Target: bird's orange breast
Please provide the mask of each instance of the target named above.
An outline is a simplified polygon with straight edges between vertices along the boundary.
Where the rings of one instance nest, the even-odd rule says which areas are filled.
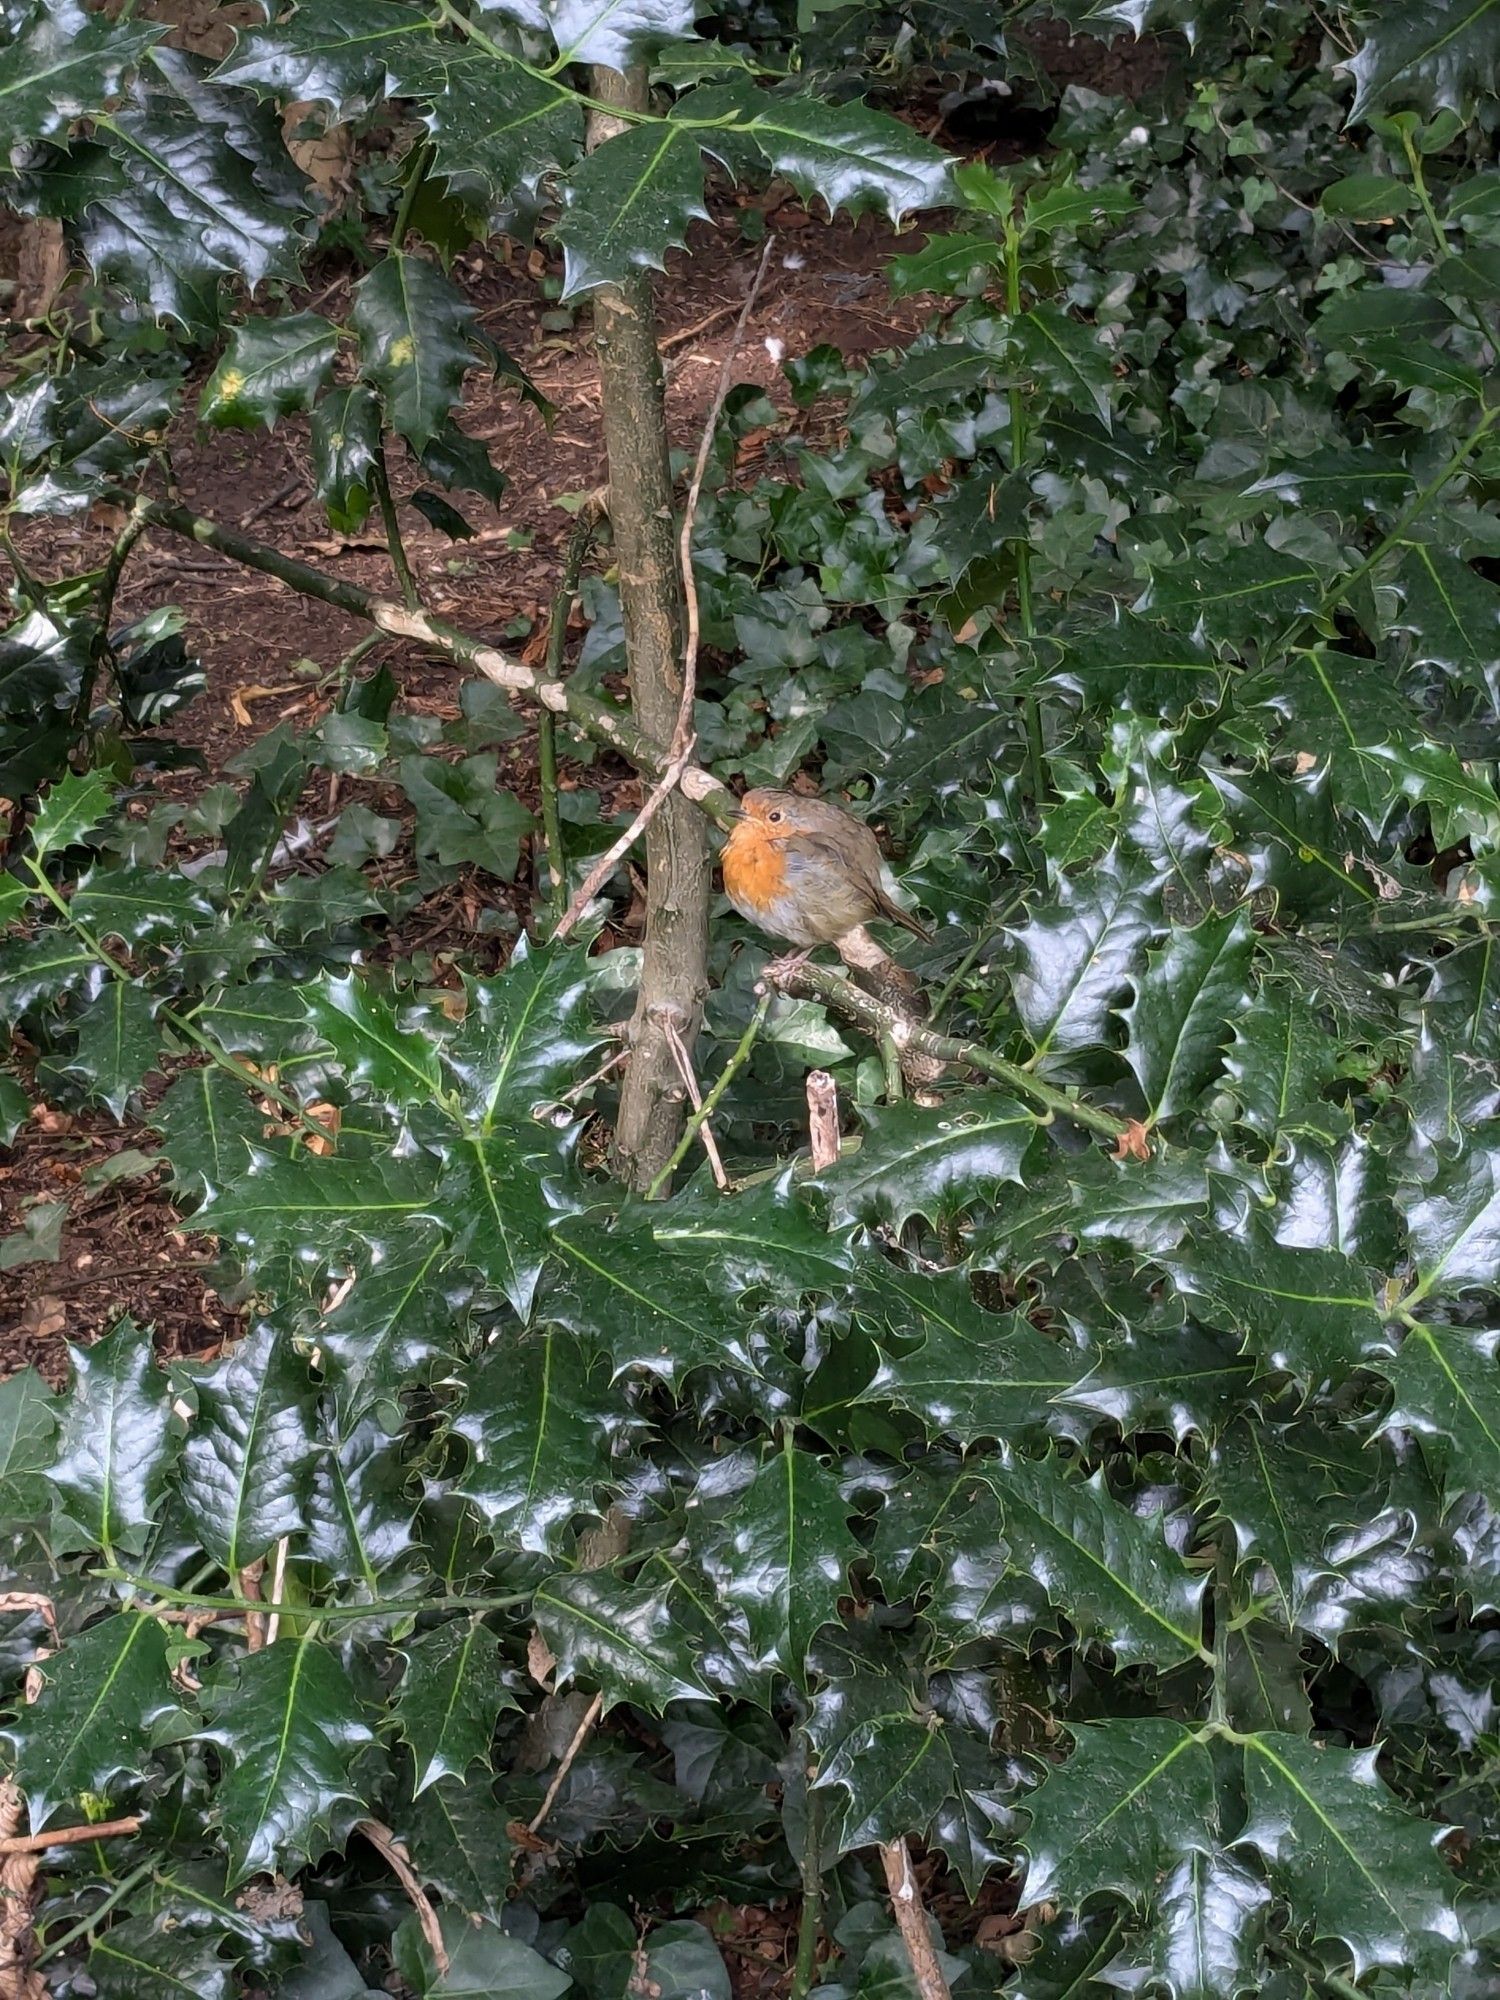
[[[753,820],[742,820],[735,825],[722,855],[722,867],[725,890],[731,901],[744,912],[764,912],[781,899],[786,883],[786,870],[782,851]]]

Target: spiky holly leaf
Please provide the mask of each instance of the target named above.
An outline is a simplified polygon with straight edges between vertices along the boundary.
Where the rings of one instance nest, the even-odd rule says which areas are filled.
[[[1109,1041],[1112,1013],[1144,966],[1145,946],[1157,924],[1156,873],[1138,859],[1115,853],[1082,875],[1060,879],[1053,902],[1034,910],[1030,922],[1014,934],[1020,962],[1012,980],[1015,1007],[1033,1043],[1035,1062],[1050,1070],[1068,1055]]]
[[[249,1170],[221,1190],[214,1191],[192,1219],[193,1226],[235,1244],[248,1269],[316,1269],[324,1260],[347,1264],[364,1245],[385,1245],[418,1218],[438,1218],[441,1210],[432,1162],[291,1158],[256,1149],[251,1152]]]
[[[1363,20],[1364,41],[1345,66],[1357,83],[1352,118],[1363,118],[1386,104],[1415,102],[1430,110],[1445,108],[1466,112],[1479,92],[1488,92],[1500,54],[1500,9],[1494,0],[1414,0],[1414,4],[1388,14],[1375,14]]]
[[[332,529],[348,536],[357,533],[367,519],[373,496],[372,482],[381,438],[380,404],[374,392],[361,381],[333,388],[317,405],[311,422],[310,447],[316,496],[325,508]]]
[[[550,1131],[539,1122],[502,1122],[493,1131],[442,1141],[439,1151],[445,1166],[430,1211],[443,1216],[458,1249],[477,1274],[500,1292],[522,1320],[529,1318],[551,1243],[551,1230],[558,1217],[578,1205],[561,1181],[565,1155]]]
[[[45,1685],[36,1702],[20,1706],[0,1733],[13,1751],[15,1777],[27,1797],[32,1829],[41,1831],[61,1813],[72,1823],[117,1815],[97,1810],[122,1796],[116,1780],[125,1780],[127,1789],[139,1783],[149,1762],[152,1731],[177,1705],[168,1670],[164,1627],[146,1614],[124,1613],[105,1618],[74,1637],[44,1664]]]
[[[105,776],[96,769],[80,775],[70,771],[49,789],[31,825],[30,833],[33,855],[39,861],[85,839],[108,814],[112,801],[110,788]]]
[[[1500,1146],[1489,1127],[1455,1159],[1447,1163],[1425,1188],[1400,1190],[1397,1198],[1406,1215],[1418,1282],[1405,1303],[1408,1309],[1436,1291],[1495,1290],[1500,1269]]]
[[[217,427],[244,429],[272,428],[279,417],[311,408],[330,375],[337,352],[339,330],[315,313],[301,313],[278,319],[249,321],[234,330],[229,346],[200,394],[199,418]]]
[[[395,1824],[422,1882],[468,1916],[497,1923],[513,1889],[511,1844],[507,1813],[487,1784],[448,1778],[430,1785],[405,1808]]]
[[[716,1271],[737,1290],[749,1291],[784,1304],[794,1304],[807,1293],[837,1293],[860,1264],[852,1222],[827,1223],[817,1203],[789,1171],[783,1171],[738,1191],[731,1202],[699,1183],[666,1205],[653,1205],[650,1210],[654,1240],[677,1256],[697,1259],[701,1267]]]
[[[1040,1789],[1026,1802],[1032,1819],[1022,1841],[1030,1860],[1023,1891],[1023,1907],[1047,1901],[1078,1909],[1091,1896],[1103,1891],[1136,1903],[1145,1887],[1164,1876],[1185,1852],[1216,1845],[1218,1819],[1214,1771],[1208,1747],[1196,1733],[1177,1722],[1143,1717],[1072,1727],[1075,1749],[1065,1763],[1050,1769]]]
[[[1111,423],[1115,388],[1113,356],[1097,331],[1048,301],[1017,317],[1011,329],[1012,347],[1020,362],[1048,394],[1073,407],[1091,406],[1105,427]]]
[[[463,1302],[472,1287],[452,1268],[445,1239],[435,1224],[417,1221],[362,1257],[353,1272],[354,1282],[317,1324],[316,1338],[344,1423],[352,1423],[376,1402],[398,1402],[402,1390],[420,1379],[432,1358],[449,1351],[463,1325]]]
[[[1357,1978],[1376,1966],[1420,1966],[1440,1976],[1464,1936],[1456,1909],[1456,1884],[1436,1849],[1446,1830],[1409,1812],[1378,1777],[1376,1750],[1345,1751],[1289,1735],[1255,1735],[1244,1743],[1248,1823],[1238,1842],[1260,1851],[1295,1923],[1319,1937],[1341,1941],[1352,1954]]]
[[[83,1547],[132,1556],[141,1555],[153,1531],[178,1443],[170,1415],[166,1378],[156,1366],[150,1336],[127,1317],[90,1348],[70,1349],[73,1372],[71,1392],[61,1405],[56,1458],[49,1473],[56,1496],[56,1531],[59,1548]]]
[[[156,1001],[145,987],[119,976],[107,982],[101,994],[77,1015],[78,1044],[66,1067],[83,1081],[88,1095],[107,1106],[117,1120],[123,1118],[126,1104],[155,1065],[162,1046],[156,1022]]]
[[[546,1312],[609,1354],[615,1374],[637,1367],[671,1381],[697,1366],[719,1364],[754,1372],[748,1345],[752,1322],[738,1298],[699,1256],[668,1253],[647,1224],[608,1226],[601,1220],[581,1215],[561,1221],[550,1240],[566,1275],[547,1295]]]
[[[1211,915],[1193,928],[1174,927],[1164,947],[1150,954],[1131,1003],[1121,1013],[1130,1028],[1125,1057],[1142,1088],[1151,1125],[1190,1106],[1213,1079],[1231,1028],[1249,1002],[1248,978],[1255,937],[1248,917],[1243,911],[1221,916]]]
[[[228,2000],[234,1971],[230,1962],[219,1954],[220,1936],[203,1934],[155,1916],[132,1916],[95,1934],[87,1960],[87,1974],[100,2000],[180,2000]]]
[[[1408,545],[1397,579],[1403,605],[1393,622],[1393,629],[1410,633],[1411,658],[1416,665],[1434,665],[1455,680],[1493,699],[1497,687],[1495,662],[1500,641],[1500,592],[1466,563],[1440,549],[1421,543]],[[1497,8],[1497,36],[1500,32],[1500,12]]]
[[[0,1509],[15,1522],[34,1520],[45,1514],[53,1493],[52,1467],[58,1419],[51,1392],[33,1365],[27,1363],[0,1383]]]
[[[804,1688],[807,1683],[807,1653],[819,1629],[836,1618],[839,1597],[847,1591],[847,1571],[859,1548],[848,1526],[848,1506],[835,1475],[814,1456],[793,1447],[789,1430],[778,1449],[767,1457],[741,1492],[693,1530],[698,1559],[720,1598],[743,1616],[757,1670],[773,1666]]]
[[[428,262],[399,250],[394,250],[358,283],[351,320],[360,342],[362,375],[380,389],[389,423],[419,452],[439,434],[460,394],[464,373],[478,361],[472,340],[475,312],[449,279]]]
[[[216,1811],[229,1858],[230,1886],[257,1872],[296,1867],[302,1857],[315,1858],[327,1841],[336,1808],[361,1799],[350,1769],[356,1753],[373,1738],[354,1688],[337,1655],[314,1634],[304,1633],[229,1662],[205,1684],[204,1703],[210,1722],[200,1733],[229,1757],[232,1767],[216,1788]]]
[[[413,1791],[419,1794],[443,1777],[463,1778],[475,1760],[487,1764],[498,1713],[520,1706],[507,1687],[499,1641],[477,1618],[449,1621],[407,1643],[403,1649],[406,1665],[396,1707],[397,1724],[412,1753],[414,1768]]]
[[[565,205],[553,232],[565,250],[566,298],[608,284],[618,285],[643,265],[664,270],[667,249],[685,245],[689,221],[706,217],[701,133],[668,123],[631,128],[599,147],[571,171],[565,184]]]
[[[9,157],[38,140],[65,139],[75,119],[101,112],[118,94],[123,76],[167,30],[161,24],[118,21],[65,6],[36,6],[25,10],[24,26],[0,53],[0,152]]]
[[[1316,607],[1324,587],[1324,579],[1312,564],[1259,543],[1232,550],[1212,561],[1188,559],[1171,568],[1153,570],[1150,585],[1132,609],[1181,630],[1212,640],[1238,645],[1265,642]]]
[[[326,106],[337,124],[362,116],[384,96],[387,74],[407,60],[412,43],[431,40],[432,22],[419,9],[390,0],[301,0],[293,12],[271,27],[237,27],[234,49],[214,74],[217,82],[249,86],[259,93],[289,101]]]
[[[1445,1489],[1450,1498],[1462,1492],[1494,1493],[1500,1490],[1500,1372],[1495,1365],[1500,1333],[1416,1324],[1408,1330],[1396,1358],[1376,1364],[1393,1386],[1393,1401],[1382,1428],[1404,1429],[1449,1441],[1439,1455],[1444,1464]]]
[[[1379,1510],[1379,1490],[1375,1483],[1376,1468],[1354,1440],[1327,1435],[1314,1425],[1277,1426],[1247,1415],[1228,1426],[1214,1446],[1206,1487],[1224,1519],[1232,1524],[1241,1553],[1265,1564],[1280,1594],[1287,1622],[1300,1624],[1312,1589],[1334,1567],[1326,1552],[1341,1530],[1366,1521]]]
[[[624,1416],[617,1399],[609,1394],[602,1369],[591,1368],[591,1351],[569,1334],[550,1329],[536,1334],[500,1336],[470,1373],[465,1406],[452,1428],[470,1446],[470,1462],[457,1482],[500,1544],[544,1554],[557,1551],[575,1517],[597,1515],[611,1476],[611,1441]]]
[[[580,1679],[599,1686],[608,1708],[626,1699],[658,1715],[670,1702],[700,1700],[707,1696],[685,1630],[671,1608],[669,1590],[626,1584],[612,1571],[581,1571],[553,1576],[536,1591],[533,1608],[537,1626],[556,1658],[559,1683]]]
[[[180,1073],[150,1113],[152,1122],[161,1133],[177,1190],[202,1198],[243,1177],[249,1168],[252,1148],[265,1141],[267,1116],[256,1108],[244,1086],[218,1066],[209,1064]]]
[[[69,902],[75,918],[96,936],[132,944],[177,937],[214,919],[213,901],[185,877],[142,868],[101,866],[94,867],[76,888]]]
[[[578,1066],[603,1039],[588,1013],[589,972],[586,952],[570,947],[536,948],[523,938],[499,977],[467,980],[464,1022],[444,1051],[445,1066],[458,1079],[461,1107],[467,1117],[486,1130],[505,1120],[528,1118],[536,1106],[557,1100],[574,1080]]]
[[[315,1391],[287,1333],[270,1322],[262,1322],[221,1360],[193,1371],[198,1408],[182,1451],[177,1481],[204,1548],[234,1574],[265,1554],[281,1537],[296,1534],[304,1527],[316,1447],[312,1419]]]
[[[595,64],[622,70],[663,43],[692,35],[694,15],[692,0],[487,0],[490,11],[506,15],[527,28],[552,34],[557,44],[559,66],[570,63]]]
[[[1321,1095],[1337,1076],[1336,1049],[1302,994],[1288,985],[1267,985],[1232,1019],[1233,1045],[1225,1060],[1230,1089],[1238,1099],[1245,1124],[1275,1144],[1291,1139],[1337,1140],[1347,1125],[1347,1117]]]
[[[1146,1980],[1169,2000],[1238,2000],[1241,1994],[1263,1992],[1260,1957],[1270,1894],[1264,1882],[1224,1847],[1214,1846],[1187,1851],[1156,1888],[1149,1920],[1142,1935],[1115,1962],[1123,1973]]]
[[[1001,1503],[1014,1566],[1035,1579],[1085,1638],[1108,1645],[1120,1665],[1144,1662],[1166,1667],[1206,1656],[1200,1636],[1203,1577],[1193,1575],[1168,1548],[1160,1524],[1134,1515],[1109,1494],[1101,1471],[1088,1480],[1068,1476],[1056,1458],[1031,1461],[1007,1455],[1003,1463],[985,1469]]]
[[[1214,653],[1206,644],[1123,612],[1111,623],[1068,634],[1041,655],[1050,683],[1077,692],[1089,706],[1107,712],[1124,709],[1147,714],[1174,715],[1211,692],[1217,682]]]
[[[331,1576],[336,1596],[346,1602],[367,1602],[413,1594],[421,1588],[422,1570],[414,1526],[419,1496],[411,1490],[410,1465],[400,1443],[371,1418],[338,1429],[327,1423],[316,1460],[307,1508],[306,1553]]]
[[[1005,1182],[1020,1180],[1021,1163],[1037,1131],[1036,1115],[999,1091],[980,1089],[956,1094],[934,1108],[906,1102],[868,1109],[861,1144],[811,1183],[827,1200],[833,1222],[885,1223],[899,1230],[913,1214],[931,1221],[958,1213]]]
[[[510,63],[490,52],[429,37],[389,52],[399,94],[413,99],[434,147],[434,169],[454,187],[495,208],[536,183],[543,175],[572,163],[583,149],[583,111],[572,93],[518,62]]]
[[[308,1017],[322,1041],[332,1049],[347,1080],[370,1095],[403,1103],[429,1101],[438,1093],[440,1072],[434,1009],[407,1009],[413,1025],[403,1026],[394,1005],[367,980],[348,973],[341,977],[326,975],[303,990]]]
[[[1381,1340],[1381,1320],[1369,1280],[1352,1260],[1332,1250],[1297,1249],[1277,1242],[1259,1216],[1240,1236],[1187,1245],[1160,1258],[1181,1290],[1194,1301],[1200,1319],[1241,1333],[1262,1361],[1313,1388],[1340,1383],[1375,1350]]]

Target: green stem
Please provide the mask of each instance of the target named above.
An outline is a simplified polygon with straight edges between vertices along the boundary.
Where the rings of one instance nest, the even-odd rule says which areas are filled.
[[[390,483],[383,445],[377,446],[371,470],[371,482],[375,490],[381,514],[390,562],[405,606],[410,610],[420,610],[421,598],[407,558],[396,506]]]
[[[1045,749],[1038,698],[1029,691],[1022,699],[1028,774],[1034,804],[1040,810],[1047,796]],[[1005,218],[1004,241],[1007,311],[1013,321],[1021,311],[1020,228],[1013,216]],[[1023,637],[1029,641],[1035,630],[1031,585],[1029,540],[1024,536],[1015,542],[1018,614]],[[1009,389],[1011,473],[1020,472],[1028,446],[1028,425],[1022,393],[1017,384]]]
[[[1340,2000],[1370,2000],[1370,1996],[1356,1985],[1339,1974],[1329,1971],[1285,1941],[1279,1938],[1270,1940],[1272,1950],[1303,1974],[1309,1980],[1321,1986]]]
[[[122,1901],[154,1869],[154,1862],[149,1860],[140,1864],[120,1880],[91,1912],[54,1941],[47,1944],[37,1955],[33,1963],[40,1965],[64,1952],[81,1937],[91,1933],[104,1917]]]
[[[892,1034],[886,1033],[881,1036],[880,1044],[883,1072],[883,1088],[886,1101],[892,1103],[901,1102],[905,1096],[905,1080],[902,1068],[900,1050]]]
[[[815,1978],[817,1951],[821,1935],[824,1888],[821,1860],[821,1831],[822,1809],[821,1795],[809,1785],[805,1794],[805,1830],[799,1865],[802,1883],[802,1896],[796,1955],[788,2000],[806,2000]],[[805,1758],[808,1751],[805,1735],[798,1733]]]
[[[532,1602],[532,1591],[493,1596],[440,1595],[370,1600],[358,1605],[317,1605],[302,1601],[258,1601],[251,1608],[267,1615],[278,1614],[299,1619],[359,1619],[391,1614],[460,1609],[485,1612],[509,1609]],[[177,1589],[122,1569],[110,1567],[93,1570],[92,1574],[107,1581],[119,1582],[149,1596],[154,1603],[184,1609],[242,1614],[247,1608],[246,1599]],[[154,1604],[133,1607],[149,1615]]]
[[[762,996],[738,1043],[699,1109],[689,1118],[674,1151],[647,1188],[646,1199],[657,1200],[663,1188],[686,1157],[699,1132],[712,1116],[730,1084],[748,1059],[769,1010],[773,994],[768,990]]]
[[[541,708],[538,729],[539,778],[546,861],[549,929],[556,926],[566,910],[566,868],[562,837],[557,772],[557,721],[551,708]],[[595,533],[591,523],[580,519],[571,536],[558,589],[552,600],[545,665],[546,680],[559,681],[562,672],[568,624],[583,565]]]

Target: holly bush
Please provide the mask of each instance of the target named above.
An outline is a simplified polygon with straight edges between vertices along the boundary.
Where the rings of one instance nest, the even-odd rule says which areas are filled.
[[[11,6],[0,80],[15,207],[66,218],[92,275],[44,348],[22,354],[0,411],[17,616],[0,656],[10,837],[0,1001],[16,1050],[0,1091],[8,1137],[38,1100],[132,1115],[158,1133],[181,1218],[250,1329],[216,1358],[162,1362],[130,1319],[83,1351],[59,1396],[28,1368],[0,1386],[8,1797],[52,1843],[28,1941],[58,1994],[448,1994],[729,1996],[716,1908],[796,1906],[795,1996],[914,1993],[876,1851],[916,1850],[943,1976],[959,1995],[1479,1996],[1500,1971],[1496,1687],[1500,1480],[1500,954],[1496,953],[1500,180],[1492,162],[1493,0],[1324,9],[1061,2],[1073,25],[1174,31],[1160,107],[1070,89],[1039,161],[954,164],[832,82],[852,10],[725,10],[694,37],[691,6],[305,0],[209,70],[138,21],[60,5]],[[351,665],[315,727],[272,732],[188,810],[153,798],[164,723],[202,680],[172,610],[118,633],[109,613],[191,367],[206,421],[256,426],[308,409],[323,502],[347,526],[380,500],[391,433],[442,486],[488,495],[499,475],[454,414],[470,366],[502,367],[442,263],[459,235],[535,225],[560,243],[575,293],[660,258],[701,204],[706,161],[739,178],[769,169],[829,203],[949,210],[888,274],[932,313],[910,348],[855,365],[825,346],[785,364],[792,418],[748,388],[728,398],[695,540],[703,635],[697,754],[720,778],[783,783],[801,768],[882,822],[935,938],[911,954],[938,1027],[966,1047],[929,1102],[903,1098],[823,975],[794,1000],[757,996],[765,944],[723,916],[699,1064],[732,1075],[714,1114],[730,1190],[702,1171],[662,1201],[625,1198],[602,1169],[614,1026],[631,999],[635,955],[524,937],[498,972],[392,948],[391,926],[463,866],[514,878],[536,829],[494,776],[516,715],[482,680],[445,728]],[[407,145],[363,197],[396,213],[345,329],[302,307],[295,275],[315,222],[269,106],[291,99]],[[27,522],[104,500],[127,510],[106,567],[48,584],[19,551]],[[415,834],[356,799],[286,860],[286,828],[316,770],[399,784]],[[882,49],[921,35],[977,69],[994,60],[989,9],[871,9]],[[587,63],[652,64],[655,108],[583,155]],[[577,688],[604,703],[623,640],[610,585],[595,577]],[[854,1117],[833,1164],[807,1165],[803,1080],[829,1069]],[[7,1264],[55,1254],[56,1215],[39,1203],[3,1243]],[[564,830],[573,879],[608,836],[575,817]],[[770,440],[748,477],[736,441]]]

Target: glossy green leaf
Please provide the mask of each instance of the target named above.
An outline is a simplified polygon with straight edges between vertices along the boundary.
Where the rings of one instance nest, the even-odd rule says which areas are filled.
[[[1194,1301],[1200,1318],[1242,1333],[1261,1361],[1315,1388],[1342,1380],[1379,1344],[1381,1323],[1371,1285],[1352,1260],[1334,1251],[1291,1248],[1273,1241],[1263,1223],[1256,1223],[1236,1237],[1187,1246],[1161,1259],[1181,1290]]]
[[[70,772],[50,788],[31,825],[31,841],[35,857],[39,861],[82,840],[99,825],[109,811],[111,800],[110,788],[104,776],[97,770],[80,775]]]
[[[437,1095],[440,1067],[430,1013],[419,1027],[403,1028],[392,1004],[366,981],[351,975],[340,978],[326,977],[303,992],[309,1018],[322,1040],[332,1048],[347,1079],[376,1096],[421,1101]]]
[[[980,1089],[952,1096],[935,1108],[903,1103],[870,1109],[860,1147],[818,1177],[814,1185],[825,1196],[834,1222],[884,1223],[898,1228],[913,1214],[932,1220],[957,1213],[1006,1182],[1019,1180],[1021,1163],[1036,1133],[1036,1118],[1016,1101],[995,1091]]]
[[[1424,1189],[1407,1191],[1399,1197],[1406,1216],[1418,1282],[1406,1303],[1408,1307],[1440,1288],[1449,1290],[1494,1289],[1500,1266],[1500,1151],[1485,1134],[1484,1142],[1475,1143],[1453,1160]]]
[[[358,382],[334,388],[318,402],[311,422],[310,449],[316,496],[326,510],[331,528],[342,534],[356,535],[365,522],[373,500],[372,480],[380,441],[380,404],[372,390]]]
[[[685,244],[689,222],[706,216],[700,133],[667,123],[630,128],[593,152],[567,177],[564,208],[554,232],[565,248],[565,296],[573,296],[605,284],[619,284],[640,266],[664,268],[667,249]]]
[[[272,428],[278,418],[310,408],[330,376],[337,350],[338,330],[327,320],[312,312],[271,321],[252,321],[236,330],[226,351],[203,390],[199,402],[199,418],[218,427],[246,429]]]
[[[1357,85],[1352,117],[1361,118],[1387,103],[1417,102],[1427,108],[1466,109],[1480,89],[1488,90],[1500,49],[1500,10],[1493,0],[1415,0],[1415,4],[1388,15],[1374,15],[1365,25],[1365,38],[1347,66]]]
[[[522,940],[499,977],[467,981],[464,1021],[445,1050],[445,1066],[457,1077],[463,1113],[486,1130],[501,1121],[528,1118],[538,1105],[553,1102],[567,1091],[584,1061],[602,1040],[589,1014],[587,958],[572,948],[538,949]]]
[[[160,1033],[155,1022],[155,1002],[145,987],[119,977],[109,980],[100,995],[77,1016],[78,1042],[67,1068],[82,1079],[90,1096],[107,1106],[117,1120],[123,1118],[126,1105],[156,1063],[160,1050]]]
[[[235,47],[215,73],[217,81],[242,85],[284,100],[325,106],[336,123],[360,116],[380,100],[387,73],[407,60],[412,42],[425,43],[432,37],[429,21],[419,10],[394,0],[301,0],[293,13],[270,27],[237,26]]]
[[[297,1534],[303,1526],[314,1457],[313,1394],[306,1368],[286,1334],[267,1321],[261,1324],[221,1360],[194,1371],[197,1411],[182,1449],[177,1482],[205,1547],[233,1574],[266,1554],[281,1537]]]
[[[395,249],[359,283],[351,319],[360,344],[362,374],[380,390],[389,423],[419,452],[439,434],[460,392],[464,374],[478,359],[471,342],[475,313],[448,278],[425,260]]]
[[[1422,1324],[1410,1327],[1394,1360],[1378,1364],[1392,1384],[1394,1402],[1384,1421],[1386,1429],[1409,1429],[1425,1437],[1438,1436],[1448,1441],[1445,1452],[1448,1492],[1493,1492],[1500,1488],[1500,1374],[1495,1367],[1496,1334]]]
[[[0,1386],[0,1507],[16,1523],[45,1514],[53,1493],[54,1438],[59,1424],[52,1394],[34,1366],[27,1364],[9,1375]]]
[[[0,142],[7,157],[33,141],[65,138],[74,120],[103,110],[119,91],[122,78],[166,31],[159,24],[116,21],[68,8],[36,7],[28,10],[21,30],[0,54]]]
[[[1245,913],[1209,917],[1193,929],[1174,927],[1162,949],[1150,954],[1130,1005],[1121,1012],[1131,1031],[1125,1054],[1145,1097],[1151,1124],[1189,1107],[1213,1079],[1232,1026],[1248,1002],[1248,973],[1254,946],[1253,930]]]
[[[1233,1853],[1218,1846],[1188,1849],[1159,1883],[1151,1918],[1139,1943],[1127,1949],[1121,1969],[1148,1979],[1173,2000],[1238,2000],[1241,1994],[1263,1992],[1260,1955],[1270,1894],[1264,1883]]]
[[[475,1619],[458,1619],[444,1624],[408,1643],[403,1650],[406,1662],[397,1711],[398,1724],[412,1754],[415,1771],[413,1790],[419,1794],[444,1777],[463,1779],[475,1760],[487,1765],[497,1714],[520,1706],[506,1686],[496,1636]]]
[[[446,1903],[472,1916],[498,1923],[513,1887],[511,1842],[507,1829],[508,1815],[484,1781],[447,1779],[430,1784],[406,1809],[396,1827],[423,1882],[440,1893]]]
[[[50,1469],[60,1544],[101,1549],[108,1559],[142,1554],[157,1522],[178,1440],[169,1418],[167,1383],[155,1362],[150,1336],[127,1317],[91,1347],[71,1349],[73,1376],[71,1392],[60,1409],[55,1460]]]
[[[581,1570],[553,1577],[538,1589],[533,1603],[537,1625],[558,1662],[557,1671],[561,1684],[578,1679],[603,1691],[606,1708],[627,1700],[658,1714],[671,1702],[703,1699],[708,1692],[698,1676],[693,1653],[671,1609],[667,1591],[626,1584],[610,1572]]]
[[[465,1404],[453,1427],[469,1446],[470,1459],[458,1487],[476,1506],[500,1544],[545,1554],[559,1549],[574,1518],[599,1515],[611,1477],[610,1436],[617,1406],[605,1387],[603,1371],[590,1367],[590,1351],[565,1332],[550,1330],[526,1336],[501,1336],[470,1373]]]
[[[219,1954],[217,1937],[197,1935],[151,1917],[132,1917],[109,1926],[95,1937],[87,1959],[88,1974],[101,2000],[212,2000],[227,2000],[232,1991],[230,1963]]]
[[[1118,858],[1076,877],[1060,879],[1052,903],[1034,911],[1030,922],[1015,934],[1020,963],[1011,980],[1016,1009],[1032,1041],[1035,1060],[1054,1067],[1058,1059],[1109,1040],[1111,1013],[1145,965],[1145,945],[1155,927],[1151,876],[1137,864]]]

